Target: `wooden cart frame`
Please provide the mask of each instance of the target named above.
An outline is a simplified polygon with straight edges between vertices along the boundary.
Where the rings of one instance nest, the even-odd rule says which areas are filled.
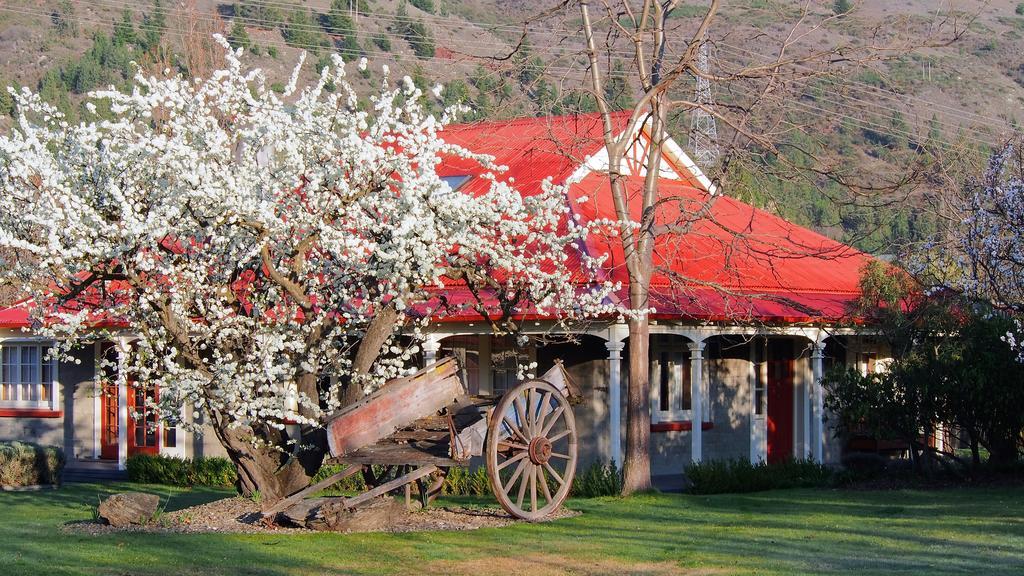
[[[470,396],[458,376],[456,360],[448,358],[431,365],[409,377],[390,381],[371,395],[330,417],[326,425],[332,461],[347,465],[344,470],[286,498],[263,513],[269,518],[300,502],[306,496],[325,489],[354,474],[361,473],[369,490],[341,501],[345,508],[355,508],[403,487],[409,500],[414,482],[424,506],[441,492],[445,475],[450,467],[468,466],[471,458],[483,456],[491,489],[501,506],[516,518],[539,521],[559,508],[568,496],[576,470],[578,437],[571,402],[579,397],[578,389],[559,362],[542,377],[521,382],[500,396]]]

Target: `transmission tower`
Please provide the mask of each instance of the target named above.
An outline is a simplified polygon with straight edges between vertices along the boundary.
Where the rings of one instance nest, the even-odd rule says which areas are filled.
[[[700,167],[705,168],[713,166],[717,161],[719,154],[717,139],[716,119],[704,109],[697,107],[692,112],[689,139],[689,149],[694,155],[694,160]],[[710,80],[697,74],[694,102],[699,106],[711,107],[712,102]],[[709,70],[709,50],[706,36],[699,49],[697,66],[700,71],[706,74]]]

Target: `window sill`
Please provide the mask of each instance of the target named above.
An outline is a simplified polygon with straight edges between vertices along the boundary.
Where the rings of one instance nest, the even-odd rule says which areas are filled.
[[[43,408],[4,408],[0,407],[0,417],[31,418],[61,418],[64,412],[60,410],[54,410]]]
[[[687,420],[685,421],[673,421],[654,423],[651,425],[650,430],[653,433],[687,431],[692,431],[692,421]],[[713,422],[706,421],[701,423],[701,430],[709,430],[714,428]]]

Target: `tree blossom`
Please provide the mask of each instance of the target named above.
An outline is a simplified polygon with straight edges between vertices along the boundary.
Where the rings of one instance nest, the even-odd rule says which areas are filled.
[[[969,188],[968,193],[955,200],[957,208],[963,219],[951,229],[958,254],[959,273],[950,284],[956,289],[991,302],[998,308],[1017,315],[1024,313],[1024,149],[1022,141],[1015,144],[1011,142],[993,155],[983,179]],[[1017,320],[1017,334],[1009,333],[1003,338],[1012,348],[1021,352],[1020,359],[1024,363],[1024,327]]]
[[[405,370],[418,350],[416,342],[431,319],[454,310],[437,295],[447,284],[458,283],[477,296],[471,305],[501,329],[512,326],[515,315],[533,310],[565,321],[611,311],[604,299],[612,288],[581,277],[567,262],[573,252],[593,270],[600,264],[575,250],[588,230],[568,218],[564,190],[547,184],[542,193],[526,198],[490,173],[488,190],[474,195],[452,192],[433,170],[445,156],[469,158],[496,172],[489,159],[448,144],[440,137],[451,111],[438,118],[423,112],[420,91],[406,78],[393,87],[386,76],[368,111],[360,110],[339,56],[312,87],[297,88],[300,62],[282,95],[271,90],[261,69],[244,70],[240,56],[218,38],[227,51],[227,67],[204,80],[136,75],[130,92],[102,91],[90,95],[90,105],[105,101],[112,117],[73,125],[27,88],[15,94],[18,110],[15,128],[0,140],[0,248],[13,255],[2,263],[2,278],[31,292],[38,332],[58,340],[61,353],[89,338],[121,336],[120,376],[160,387],[159,409],[165,418],[182,421],[182,411],[204,414],[240,470],[243,488],[273,500],[307,479],[288,454],[300,440],[285,432],[289,422],[315,427],[347,398],[356,397]]]

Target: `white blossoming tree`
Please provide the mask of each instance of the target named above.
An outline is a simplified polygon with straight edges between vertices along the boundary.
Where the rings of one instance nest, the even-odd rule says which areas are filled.
[[[952,198],[953,209],[960,219],[951,225],[949,235],[953,245],[951,252],[957,255],[955,273],[949,284],[956,290],[991,303],[997,308],[1017,317],[1017,333],[1009,332],[1005,338],[1009,345],[1020,353],[1020,360],[1024,362],[1024,328],[1018,319],[1024,314],[1024,137],[1018,136],[993,155],[983,178]]]
[[[324,454],[315,432],[328,413],[406,368],[421,329],[446,308],[436,289],[457,280],[478,296],[473,305],[503,330],[525,307],[566,319],[608,310],[601,303],[609,288],[569,275],[566,259],[585,231],[564,218],[565,196],[554,187],[527,199],[493,176],[487,191],[474,195],[451,192],[433,171],[443,156],[475,157],[438,137],[445,121],[422,113],[419,92],[406,77],[396,88],[386,80],[367,112],[360,110],[339,58],[312,86],[297,91],[298,66],[282,95],[270,90],[261,71],[242,69],[241,56],[227,50],[227,67],[205,80],[137,76],[129,94],[111,90],[90,95],[90,107],[109,106],[109,119],[69,125],[56,110],[25,89],[17,95],[16,127],[0,138],[0,244],[3,279],[30,293],[38,332],[57,339],[62,355],[89,338],[112,337],[112,324],[123,343],[118,377],[159,387],[159,408],[164,418],[179,420],[183,410],[204,415],[238,468],[242,492],[273,501],[305,485]],[[289,423],[302,424],[302,437],[288,437]]]

